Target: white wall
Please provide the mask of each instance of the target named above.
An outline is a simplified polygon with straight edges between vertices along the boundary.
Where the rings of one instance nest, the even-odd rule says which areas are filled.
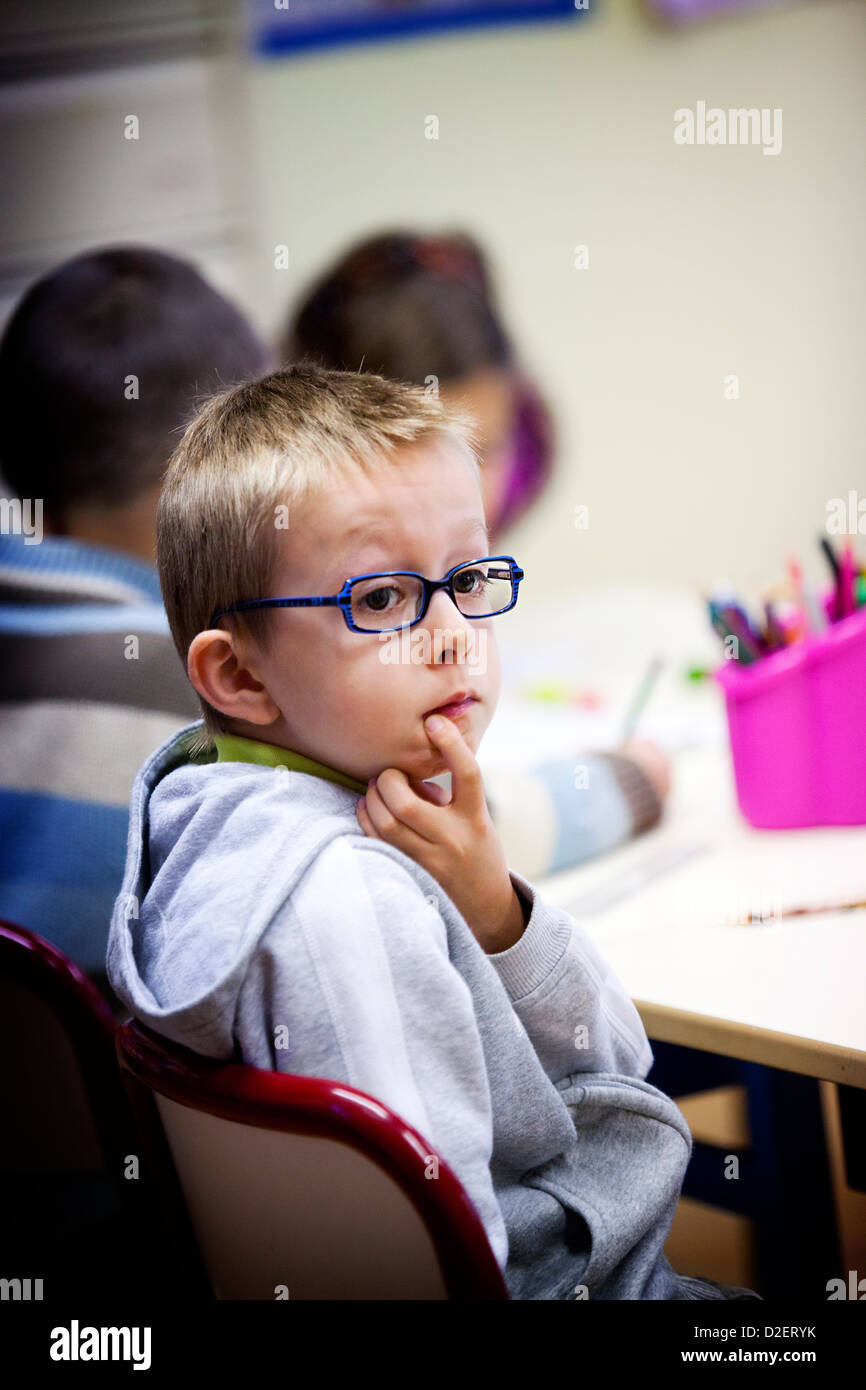
[[[256,65],[251,78],[260,177],[258,320],[271,328],[321,265],[358,236],[401,222],[431,230],[461,225],[478,235],[493,256],[508,324],[556,410],[562,438],[559,482],[508,542],[539,589],[557,582],[680,580],[699,587],[724,574],[741,590],[779,578],[788,551],[798,551],[815,577],[823,574],[814,539],[824,522],[827,499],[857,487],[866,496],[860,416],[866,354],[863,274],[866,9],[854,0],[793,4],[681,32],[658,31],[633,4],[614,0],[575,25],[522,26],[341,50]],[[673,112],[703,99],[709,106],[782,108],[782,152],[773,158],[754,146],[682,147],[673,142]],[[590,529],[575,531],[572,513],[579,502],[589,505]],[[273,246],[290,246],[290,270],[273,270]],[[740,400],[725,400],[722,380],[733,372],[740,380]],[[432,112],[441,120],[439,141],[424,139],[424,119]],[[576,243],[589,246],[589,270],[572,268]]]

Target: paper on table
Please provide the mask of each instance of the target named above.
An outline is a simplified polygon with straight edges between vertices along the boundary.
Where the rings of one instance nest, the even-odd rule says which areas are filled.
[[[809,923],[810,917],[786,918],[786,912],[798,907],[866,899],[866,871],[863,867],[863,833],[856,830],[818,830],[797,833],[809,836],[800,850],[789,832],[743,832],[714,847],[689,840],[680,831],[676,840],[602,878],[600,863],[591,891],[566,896],[562,904],[573,915],[599,916],[605,929],[642,932],[674,928],[699,929],[725,927],[741,931],[783,929],[786,920]],[[768,920],[750,927],[735,925],[750,912],[764,914]],[[852,922],[860,918],[858,913],[843,914]]]
[[[707,852],[710,848],[709,844],[700,843],[689,846],[672,846],[650,855],[644,861],[617,875],[595,889],[570,901],[568,910],[575,916],[590,916],[602,913],[617,902],[639,890],[652,880],[681,865],[696,856]]]

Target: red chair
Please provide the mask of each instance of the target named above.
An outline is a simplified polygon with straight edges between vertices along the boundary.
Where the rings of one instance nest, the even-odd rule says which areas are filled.
[[[378,1100],[341,1082],[268,1071],[242,1064],[209,1060],[169,1041],[134,1020],[117,1029],[117,1056],[141,1130],[143,1153],[170,1204],[182,1195],[213,1295],[218,1299],[508,1299],[507,1289],[478,1214],[452,1169],[432,1152],[423,1137]]]
[[[78,1294],[116,1291],[116,1261],[139,1243],[140,1233],[157,1234],[160,1216],[147,1183],[129,1174],[139,1146],[137,1129],[117,1067],[114,1042],[116,1021],[105,999],[85,973],[57,947],[23,927],[0,920],[0,1113],[3,1117],[3,1144],[0,1150],[0,1225],[5,1278],[41,1278],[45,1300],[74,1288]],[[124,1269],[124,1287],[133,1288],[139,1275],[147,1285],[151,1276],[146,1256],[134,1270]],[[166,1241],[182,1245],[183,1226],[164,1234]],[[182,1263],[190,1264],[189,1242]]]

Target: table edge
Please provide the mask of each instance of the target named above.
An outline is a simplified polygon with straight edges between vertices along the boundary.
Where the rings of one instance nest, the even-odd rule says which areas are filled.
[[[711,1052],[837,1083],[866,1089],[866,1053],[829,1043],[692,1012],[634,998],[634,1002],[649,1038]]]

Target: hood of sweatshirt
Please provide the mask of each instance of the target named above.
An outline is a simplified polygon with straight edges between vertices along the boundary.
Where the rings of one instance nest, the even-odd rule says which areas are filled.
[[[329,840],[352,833],[364,836],[355,814],[356,802],[366,789],[362,782],[291,751],[228,736],[217,736],[217,749],[204,752],[201,719],[177,731],[149,756],[136,775],[131,794],[125,875],[113,910],[105,964],[112,988],[133,1014],[165,1036],[215,1058],[235,1057],[233,1006],[260,937],[301,876]],[[251,843],[262,843],[262,854],[250,853]],[[202,940],[208,941],[207,955],[202,957]]]

